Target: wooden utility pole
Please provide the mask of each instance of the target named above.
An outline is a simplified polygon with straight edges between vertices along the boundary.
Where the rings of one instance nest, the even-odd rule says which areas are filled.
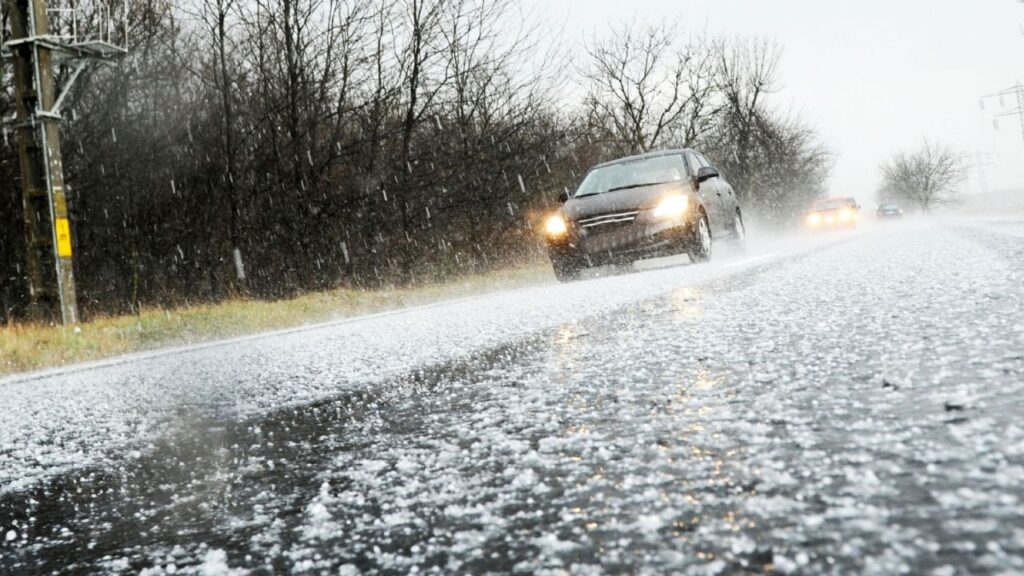
[[[79,321],[73,265],[74,252],[64,179],[60,143],[61,105],[71,86],[90,61],[115,59],[126,53],[125,48],[110,43],[112,28],[107,9],[106,37],[82,42],[77,36],[77,16],[69,9],[75,19],[74,33],[71,37],[51,35],[48,11],[44,0],[7,0],[11,24],[11,38],[5,47],[14,69],[16,116],[14,123],[20,168],[26,241],[26,274],[29,287],[31,315],[38,319],[73,324]],[[55,86],[53,69],[58,59],[73,62],[76,67],[59,95]]]
[[[59,318],[66,324],[76,323],[78,317],[72,258],[73,251],[64,185],[59,136],[60,116],[55,110],[56,99],[52,67],[53,49],[43,39],[49,35],[49,23],[43,0],[10,0],[10,13],[12,38],[8,44],[14,60],[17,150],[20,164],[26,243],[26,268],[30,292],[32,315],[44,320]]]

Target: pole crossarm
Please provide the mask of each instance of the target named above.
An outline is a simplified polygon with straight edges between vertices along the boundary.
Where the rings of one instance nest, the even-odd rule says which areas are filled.
[[[1018,109],[994,115],[993,118],[997,118],[1013,116],[1018,116],[1024,114],[1024,110]]]
[[[81,59],[104,60],[115,61],[127,55],[128,51],[123,47],[102,41],[92,41],[67,43],[62,41],[62,37],[51,35],[31,37],[8,41],[0,51],[0,57],[10,59],[14,57],[12,48],[28,44],[33,44],[41,46],[53,51],[58,61],[68,59],[76,60]]]
[[[59,119],[60,117],[60,110],[62,105],[80,75],[90,62],[87,60],[80,60],[77,64],[69,79],[66,82],[61,92],[58,96],[51,109],[47,113],[54,115]]]
[[[1013,87],[997,92],[981,96],[982,99],[988,99],[997,97],[1002,96],[1015,95],[1017,91],[1017,87]]]

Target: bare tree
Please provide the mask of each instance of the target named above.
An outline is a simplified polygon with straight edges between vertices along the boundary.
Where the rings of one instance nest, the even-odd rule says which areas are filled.
[[[729,154],[740,171],[732,174],[734,182],[744,194],[757,184],[752,166],[757,160],[758,137],[772,131],[772,115],[767,107],[767,97],[776,90],[776,78],[781,57],[781,48],[771,41],[759,40],[741,40],[729,43],[720,43],[717,53],[718,67],[717,86],[725,103],[723,113],[718,126],[719,132],[717,141],[729,141]]]
[[[235,268],[235,286],[243,293],[246,289],[242,244],[242,217],[238,178],[239,174],[239,154],[236,131],[236,88],[241,82],[242,68],[233,56],[237,47],[231,32],[237,17],[238,0],[197,0],[193,3],[186,3],[180,9],[184,15],[198,22],[196,45],[204,48],[203,53],[209,55],[193,66],[189,59],[183,58],[183,63],[202,84],[209,89],[211,97],[216,99],[214,120],[218,128],[218,139],[217,154],[211,157],[211,171],[220,172],[218,188],[227,199],[228,218],[227,225],[230,248],[230,258]]]
[[[934,206],[952,203],[958,199],[959,191],[956,186],[966,178],[966,166],[963,156],[942,145],[935,144],[926,140],[918,151],[907,153],[897,153],[882,166],[883,182],[881,193],[888,199],[906,202],[926,212],[930,211]]]
[[[447,139],[446,154],[454,175],[460,173],[477,183],[461,195],[430,199],[443,216],[457,221],[465,241],[461,247],[468,248],[470,266],[479,266],[486,261],[485,246],[496,243],[518,219],[513,209],[525,192],[518,184],[508,181],[507,173],[521,151],[542,155],[529,140],[528,129],[545,111],[551,95],[546,64],[530,67],[531,55],[543,50],[540,34],[544,26],[523,13],[517,0],[493,0],[487,3],[468,0],[450,0],[442,16],[441,37],[448,81],[438,98],[436,109],[435,142]],[[510,29],[504,22],[519,21],[519,25]],[[494,194],[495,189],[503,190],[503,194]]]
[[[636,153],[670,145],[689,146],[709,130],[717,110],[715,75],[714,43],[706,38],[691,38],[681,41],[685,36],[676,24],[661,23],[647,26],[632,23],[613,31],[609,37],[596,39],[586,49],[586,62],[579,70],[587,91],[586,104],[589,128],[601,136],[625,147],[627,151]]]

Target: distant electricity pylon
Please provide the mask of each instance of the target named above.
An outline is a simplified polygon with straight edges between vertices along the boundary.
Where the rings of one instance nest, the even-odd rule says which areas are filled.
[[[998,99],[1000,108],[1005,110],[1007,98],[1011,98],[1014,106],[1014,108],[1008,111],[1001,111],[993,116],[993,128],[999,129],[999,118],[1003,117],[1014,116],[1018,117],[1023,138],[1024,136],[1024,85],[1019,82],[1014,86],[995,93],[983,96],[980,100],[980,107],[982,111],[986,111],[986,101]]]
[[[987,172],[987,168],[995,166],[993,159],[996,158],[996,154],[989,152],[976,151],[974,154],[974,162],[971,164],[977,174],[979,187],[982,194],[987,194],[990,192]]]
[[[54,319],[59,317],[64,324],[73,324],[79,321],[73,267],[72,231],[64,181],[59,131],[62,118],[61,107],[73,84],[90,64],[118,59],[127,53],[127,1],[109,3],[99,0],[70,0],[70,4],[48,8],[45,0],[0,0],[7,2],[11,27],[10,39],[2,49],[3,60],[13,63],[14,73],[16,116],[7,123],[15,130],[22,191],[26,246],[26,275],[29,287],[31,314],[39,318]],[[54,80],[54,67],[65,64],[71,72],[58,93]]]

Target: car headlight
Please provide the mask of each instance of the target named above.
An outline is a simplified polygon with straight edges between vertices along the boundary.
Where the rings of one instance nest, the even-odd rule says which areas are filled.
[[[821,224],[821,218],[820,214],[814,213],[816,214],[811,214],[807,216],[807,223],[811,226],[817,226]]]
[[[566,235],[568,231],[568,227],[564,218],[560,214],[555,214],[548,218],[545,223],[545,230],[548,236],[557,238]]]
[[[654,214],[654,218],[670,218],[682,216],[688,211],[688,197],[684,195],[674,195],[664,198],[655,209]]]
[[[854,216],[852,210],[848,209],[842,209],[839,213],[839,220],[844,222],[848,222],[852,220]]]

